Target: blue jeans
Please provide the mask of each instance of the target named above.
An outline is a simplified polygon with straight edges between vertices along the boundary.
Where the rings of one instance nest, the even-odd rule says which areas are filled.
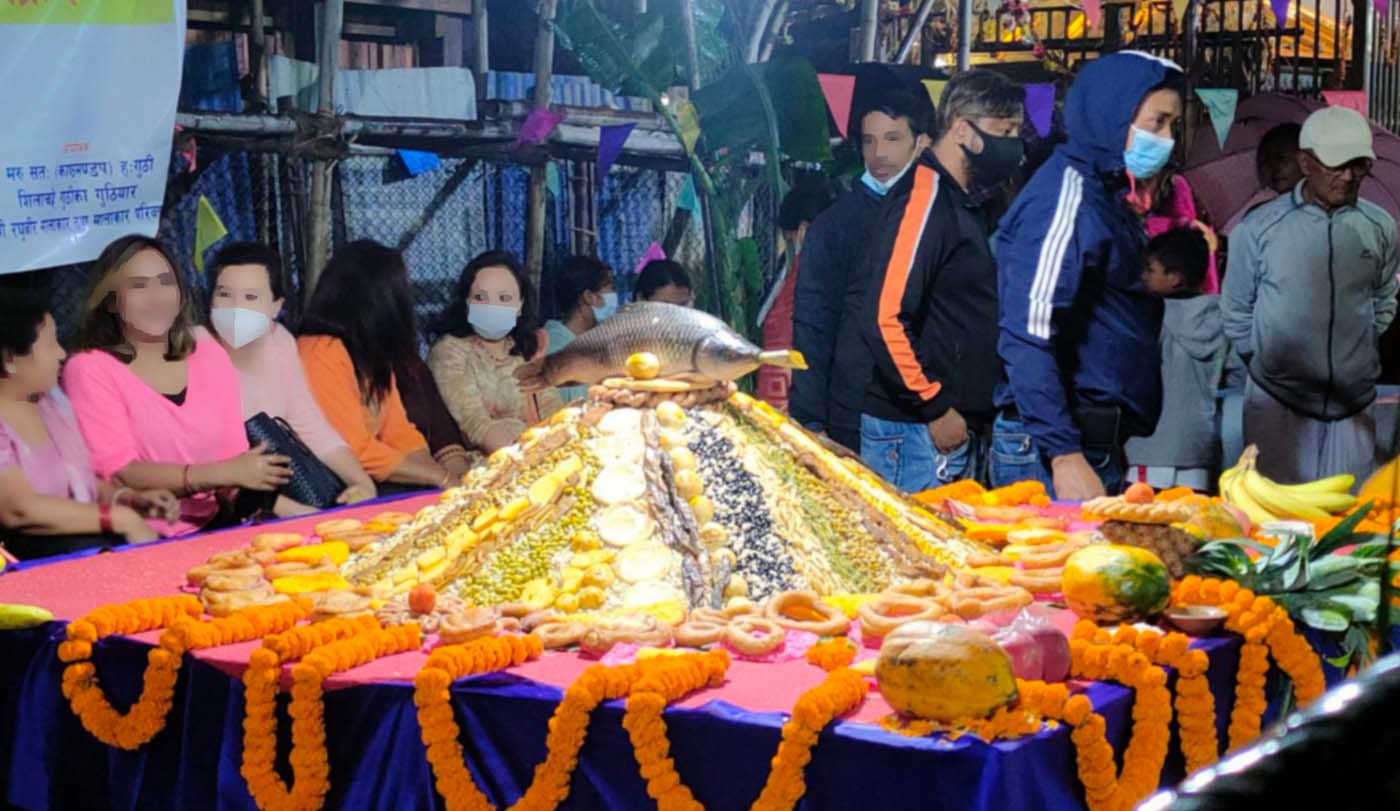
[[[1048,493],[1054,496],[1053,475],[1048,465],[1048,461],[1040,451],[1022,422],[999,415],[994,422],[992,445],[989,464],[992,487],[1002,487],[1019,481],[1038,480],[1044,484]],[[1114,494],[1122,491],[1125,473],[1122,449],[1118,448],[1113,452],[1098,450],[1085,450],[1084,455],[1103,483],[1107,493]]]
[[[861,414],[861,456],[865,464],[887,481],[906,493],[915,493],[965,478],[977,478],[978,440],[971,432],[967,442],[947,454],[938,451],[931,438],[926,424],[889,421]]]

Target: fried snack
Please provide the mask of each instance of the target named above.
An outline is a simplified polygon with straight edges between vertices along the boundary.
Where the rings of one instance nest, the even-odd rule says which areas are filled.
[[[823,602],[814,591],[788,591],[772,596],[764,613],[765,617],[786,629],[804,631],[824,636],[845,634],[850,622],[839,609]]]
[[[207,564],[227,568],[235,568],[250,565],[253,559],[249,549],[241,548],[240,549],[228,550],[215,553],[208,558]]]
[[[781,646],[785,637],[785,630],[777,622],[757,616],[745,615],[733,619],[725,629],[724,641],[741,654],[754,657],[770,654]]]
[[[203,587],[211,575],[252,575],[262,579],[262,568],[251,563],[245,565],[237,566],[218,563],[208,563],[193,567],[187,573],[187,581],[191,586]]]
[[[1067,542],[1061,542],[1022,550],[1014,556],[1015,562],[1025,569],[1043,569],[1062,566],[1071,554],[1079,547],[1075,544]]]
[[[728,614],[723,611],[706,607],[703,607],[692,610],[688,618],[689,622],[705,622],[723,625],[727,625],[731,618]]]
[[[298,533],[287,533],[269,532],[256,535],[251,544],[253,550],[267,550],[278,552],[300,545],[305,541],[304,537]]]
[[[890,586],[885,592],[918,597],[937,597],[946,590],[942,583],[928,578],[918,578],[907,583]]]
[[[1063,567],[1014,572],[1008,580],[1008,584],[1022,588],[1034,594],[1051,594],[1060,592],[1062,588]]]
[[[439,625],[438,634],[443,644],[459,644],[493,634],[500,616],[496,609],[489,607],[476,607],[465,609],[442,619]]]
[[[200,599],[208,613],[217,617],[227,616],[245,608],[266,603],[279,596],[272,589],[270,585],[264,582],[257,587],[243,590],[222,592],[206,589],[200,593]]]
[[[378,514],[369,519],[368,524],[383,525],[395,528],[402,525],[409,523],[414,519],[414,515],[410,513],[398,511],[387,511]]]
[[[323,539],[330,538],[363,529],[363,523],[354,519],[334,519],[318,523],[314,528],[314,534]]]
[[[329,540],[341,542],[347,545],[351,552],[355,552],[382,540],[387,536],[384,532],[372,530],[368,528],[338,535]]]
[[[309,620],[313,623],[319,622],[339,617],[348,617],[371,614],[371,601],[367,598],[350,591],[332,591],[326,593],[315,601]]]
[[[733,597],[726,602],[722,610],[725,616],[731,619],[739,616],[754,615],[762,616],[763,608],[745,597]]]
[[[540,625],[529,632],[539,639],[544,648],[552,650],[566,648],[579,644],[589,629],[581,623],[555,620]]]
[[[912,621],[932,619],[944,612],[945,608],[942,604],[926,597],[918,597],[887,591],[872,601],[861,605],[857,610],[862,636],[878,638],[883,638],[900,626]]]
[[[580,642],[580,647],[585,653],[600,656],[608,652],[615,645],[625,643],[643,647],[664,647],[673,640],[673,629],[650,615],[645,615],[634,618],[627,618],[601,624],[588,630]]]
[[[714,644],[724,638],[728,627],[728,620],[722,623],[711,620],[704,620],[692,618],[683,623],[674,630],[675,641],[678,646],[698,648]]]
[[[204,589],[213,591],[226,592],[245,591],[267,583],[261,570],[256,567],[246,567],[238,570],[223,570],[211,572],[203,581]]]
[[[1081,506],[1081,514],[1087,519],[1113,520],[1137,523],[1162,524],[1170,524],[1190,521],[1193,516],[1193,511],[1190,505],[1179,502],[1151,502],[1143,504],[1129,503],[1121,497],[1100,497],[1084,502]]]
[[[964,589],[954,593],[949,601],[953,613],[965,620],[977,619],[983,616],[1024,607],[1032,603],[1035,599],[1030,592],[1023,588],[1012,586],[981,586]]]
[[[289,577],[309,576],[338,573],[338,568],[332,562],[323,558],[320,562],[313,564],[300,561],[281,562],[265,567],[263,571],[268,580],[274,580]]]

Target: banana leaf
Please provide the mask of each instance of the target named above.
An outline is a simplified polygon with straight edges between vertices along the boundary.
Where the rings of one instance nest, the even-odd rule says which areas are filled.
[[[1310,606],[1302,608],[1301,617],[1304,623],[1318,630],[1334,632],[1346,632],[1352,624],[1352,618],[1349,611],[1344,606],[1336,605],[1330,605],[1326,607],[1316,607]]]
[[[697,91],[692,99],[700,113],[702,132],[710,149],[725,147],[740,154],[753,149],[766,149],[770,145],[791,159],[810,162],[831,160],[825,102],[813,67],[804,59],[782,59],[759,65],[741,65]],[[777,144],[771,144],[774,130],[777,136]]]
[[[1358,559],[1335,556],[1313,564],[1311,568],[1310,577],[1306,585],[1306,590],[1315,592],[1333,589],[1361,580],[1364,576],[1365,570]]]
[[[1309,556],[1315,559],[1323,555],[1328,554],[1342,547],[1356,542],[1353,536],[1353,531],[1369,513],[1373,502],[1368,502],[1357,508],[1328,532],[1316,541],[1309,552]]]
[[[743,294],[743,308],[744,322],[749,327],[741,332],[748,334],[755,333],[758,310],[762,302],[763,288],[763,275],[757,243],[752,237],[738,240],[738,248],[739,268]]]
[[[1253,583],[1256,573],[1255,566],[1242,547],[1231,541],[1213,541],[1202,545],[1186,563],[1188,569],[1194,573],[1202,575],[1215,575],[1238,581],[1242,586],[1249,587]]]
[[[675,48],[674,42],[667,42],[667,27],[665,17],[658,13],[648,13],[636,31],[624,31],[586,0],[576,0],[567,15],[553,25],[559,44],[574,54],[590,78],[609,91],[652,98],[671,86],[675,80],[677,56],[685,51]]]

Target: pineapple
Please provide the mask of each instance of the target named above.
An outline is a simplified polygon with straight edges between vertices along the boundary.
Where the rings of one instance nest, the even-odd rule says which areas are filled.
[[[1165,524],[1136,522],[1120,520],[1104,521],[1098,530],[1112,542],[1146,549],[1161,558],[1172,578],[1180,578],[1186,573],[1185,560],[1194,554],[1202,539],[1199,535],[1200,531],[1197,527],[1184,523]]]

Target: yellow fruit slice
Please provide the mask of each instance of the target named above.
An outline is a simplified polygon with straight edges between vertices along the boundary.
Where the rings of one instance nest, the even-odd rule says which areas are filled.
[[[273,588],[276,592],[284,594],[297,594],[327,591],[350,588],[350,584],[338,574],[318,574],[294,576],[276,579],[272,583]]]
[[[525,513],[531,506],[530,499],[523,496],[512,501],[501,507],[499,513],[501,520],[508,522],[513,521]]]
[[[600,470],[592,485],[592,495],[599,504],[612,505],[638,500],[645,494],[646,484],[643,472],[639,467],[628,465],[610,465]]]
[[[537,579],[526,583],[522,590],[519,601],[525,604],[533,611],[543,610],[553,605],[557,595],[554,589],[543,579]]]
[[[447,569],[452,561],[445,558],[434,565],[426,569],[419,570],[419,582],[429,582],[434,581],[446,573]]]
[[[556,472],[542,477],[530,486],[527,493],[528,503],[535,507],[543,507],[552,503],[558,496],[562,489],[562,479],[558,477]]]
[[[678,447],[670,449],[669,454],[670,458],[674,467],[678,471],[693,471],[696,469],[697,461],[693,452],[687,447]]]
[[[575,533],[571,540],[571,546],[577,552],[584,552],[600,549],[602,543],[600,538],[596,533],[588,531],[581,531]]]
[[[589,567],[584,573],[584,583],[587,585],[605,589],[613,583],[616,577],[611,567],[604,563],[600,563]]]
[[[554,474],[561,482],[566,481],[576,474],[582,471],[584,464],[581,458],[575,455],[570,455],[559,462],[555,469]]]
[[[581,569],[586,569],[592,566],[612,561],[616,555],[615,551],[602,549],[576,553],[570,560],[569,565]]]
[[[578,610],[580,606],[580,601],[577,594],[565,593],[557,596],[555,600],[554,607],[561,612],[572,613]]]
[[[464,525],[449,534],[446,540],[446,546],[451,557],[457,557],[475,546],[479,538],[468,526]]]
[[[289,548],[277,554],[277,561],[282,562],[302,562],[310,564],[317,564],[323,558],[328,558],[337,566],[343,564],[349,555],[349,545],[342,541],[329,541],[323,543]]]
[[[494,507],[488,509],[476,517],[471,524],[471,529],[475,532],[480,533],[499,519],[498,510]]]
[[[703,525],[713,520],[715,509],[712,501],[708,496],[700,495],[691,500],[690,502],[697,524]]]
[[[650,519],[637,509],[628,505],[616,505],[607,508],[597,515],[595,521],[599,536],[604,543],[617,547],[625,547],[650,536],[652,527]]]
[[[675,477],[675,487],[678,494],[688,501],[697,497],[703,493],[703,483],[694,469],[677,470]]]
[[[446,557],[447,550],[446,547],[436,547],[419,554],[416,560],[417,565],[420,571],[429,569],[443,561]]]
[[[644,608],[643,612],[655,617],[659,622],[674,626],[684,622],[688,613],[688,604],[683,600],[668,600]]]
[[[584,578],[584,573],[583,569],[570,566],[564,568],[561,572],[560,591],[568,593],[576,592],[583,586]]]
[[[662,401],[655,409],[657,419],[663,428],[679,428],[684,425],[687,417],[683,409],[676,403],[669,401]]]
[[[653,352],[638,352],[629,356],[626,361],[626,370],[632,378],[640,380],[649,380],[655,378],[659,375],[661,367],[659,359]]]
[[[596,587],[584,587],[578,592],[579,608],[581,609],[588,610],[600,608],[605,602],[606,596],[603,590]]]
[[[392,585],[399,585],[411,581],[416,580],[418,574],[418,570],[415,565],[408,565],[394,572],[391,578]]]
[[[1021,570],[1012,567],[1002,566],[987,566],[985,567],[977,567],[970,570],[975,573],[998,581],[1004,584],[1009,583],[1011,576]]]
[[[672,550],[661,544],[651,543],[633,545],[623,549],[615,562],[616,574],[623,580],[629,583],[637,583],[662,579],[672,565]]]
[[[1008,531],[1006,535],[1007,544],[1018,545],[1039,545],[1063,542],[1067,537],[1065,533],[1061,531],[1047,528],[1028,528]]]

